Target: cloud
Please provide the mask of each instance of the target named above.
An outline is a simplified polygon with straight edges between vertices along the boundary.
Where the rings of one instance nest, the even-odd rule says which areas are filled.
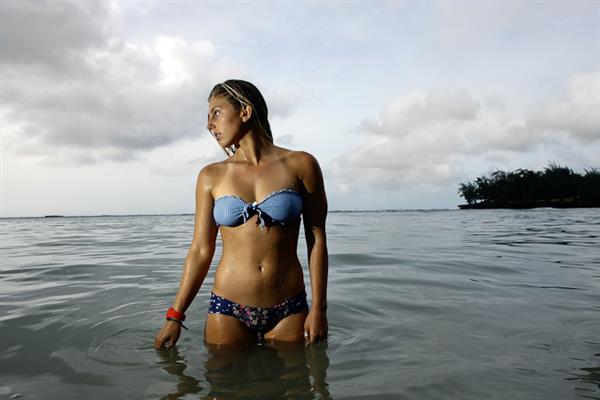
[[[114,35],[111,29],[111,14],[114,10],[109,3],[8,2],[3,8],[0,21],[1,48],[0,77],[2,132],[6,149],[22,155],[28,155],[43,163],[93,163],[105,160],[123,161],[134,159],[142,152],[171,144],[179,140],[205,134],[206,98],[212,86],[217,82],[240,75],[240,68],[229,57],[218,55],[214,44],[207,40],[191,41],[179,36],[156,35],[149,43],[135,43]],[[285,117],[292,113],[295,104],[288,97],[276,94],[271,115]],[[22,26],[33,26],[27,34],[22,34]]]
[[[278,144],[286,146],[291,146],[295,145],[294,135],[290,134],[284,134],[278,136],[276,142]]]
[[[285,119],[291,115],[303,104],[307,101],[309,97],[308,94],[301,89],[288,89],[285,91],[275,90],[268,88],[260,89],[268,104],[269,114],[269,119],[276,118]]]
[[[498,152],[511,153],[528,153],[541,146],[547,151],[549,146],[563,144],[568,139],[581,142],[600,141],[600,133],[598,81],[600,74],[579,74],[571,77],[566,92],[559,99],[547,101],[531,108],[524,117],[509,114],[502,99],[495,96],[476,99],[463,89],[435,89],[428,92],[412,92],[393,100],[382,110],[377,118],[367,118],[359,126],[362,137],[361,142],[353,146],[334,161],[331,171],[338,180],[342,189],[355,185],[365,185],[384,190],[395,190],[407,185],[442,185],[455,184],[462,176],[462,164],[471,158],[482,156],[499,157]]]
[[[80,51],[86,50],[90,46],[102,46],[106,40],[105,26],[104,21],[109,12],[108,3],[98,2],[65,3],[45,1],[24,1],[3,1],[2,12],[0,16],[0,35],[3,39],[0,43],[0,51],[3,63],[28,64],[42,64],[47,66],[60,67],[67,66],[70,58]]]
[[[545,102],[532,108],[527,115],[527,123],[533,131],[548,133],[566,133],[582,143],[587,143],[600,140],[600,73],[576,74],[570,78],[565,92],[559,97]]]

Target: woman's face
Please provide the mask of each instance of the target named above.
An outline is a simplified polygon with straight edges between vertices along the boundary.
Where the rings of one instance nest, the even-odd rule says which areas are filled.
[[[221,147],[225,148],[238,143],[243,124],[242,112],[236,109],[223,97],[213,97],[209,99],[208,112],[207,128],[213,135]]]

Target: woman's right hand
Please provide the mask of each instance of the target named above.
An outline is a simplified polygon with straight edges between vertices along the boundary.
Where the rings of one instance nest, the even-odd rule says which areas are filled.
[[[165,321],[165,322],[161,329],[156,336],[154,345],[155,349],[162,349],[166,344],[166,348],[171,348],[175,345],[179,338],[181,331],[181,324],[176,321]]]

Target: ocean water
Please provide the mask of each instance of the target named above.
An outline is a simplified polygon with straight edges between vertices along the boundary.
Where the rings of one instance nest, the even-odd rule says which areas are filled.
[[[536,399],[600,399],[600,209],[536,210],[511,210],[360,212],[329,213],[327,226],[330,263],[328,316],[330,328],[328,341],[308,346],[257,345],[242,351],[209,351],[201,341],[214,267],[188,312],[188,327],[174,350],[156,352],[151,345],[175,294],[193,226],[193,216],[143,216],[0,219],[0,398],[45,399]],[[298,256],[306,267],[306,245],[301,239]]]

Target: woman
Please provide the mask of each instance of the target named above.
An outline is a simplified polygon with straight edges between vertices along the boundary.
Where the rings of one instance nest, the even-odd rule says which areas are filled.
[[[261,340],[291,342],[305,341],[312,342],[327,337],[326,298],[328,260],[325,230],[327,206],[321,170],[315,158],[306,152],[292,151],[274,145],[269,123],[267,105],[259,90],[247,81],[229,80],[214,87],[209,97],[208,129],[229,156],[226,160],[208,165],[201,170],[197,180],[194,236],[185,261],[183,274],[174,303],[167,313],[167,319],[155,340],[155,348],[172,347],[177,342],[185,313],[205,279],[214,253],[217,231],[221,229],[222,253],[216,272],[205,327],[205,343],[212,345],[237,345]],[[296,252],[301,216],[303,221],[308,251],[313,306],[308,309],[301,265]]]

